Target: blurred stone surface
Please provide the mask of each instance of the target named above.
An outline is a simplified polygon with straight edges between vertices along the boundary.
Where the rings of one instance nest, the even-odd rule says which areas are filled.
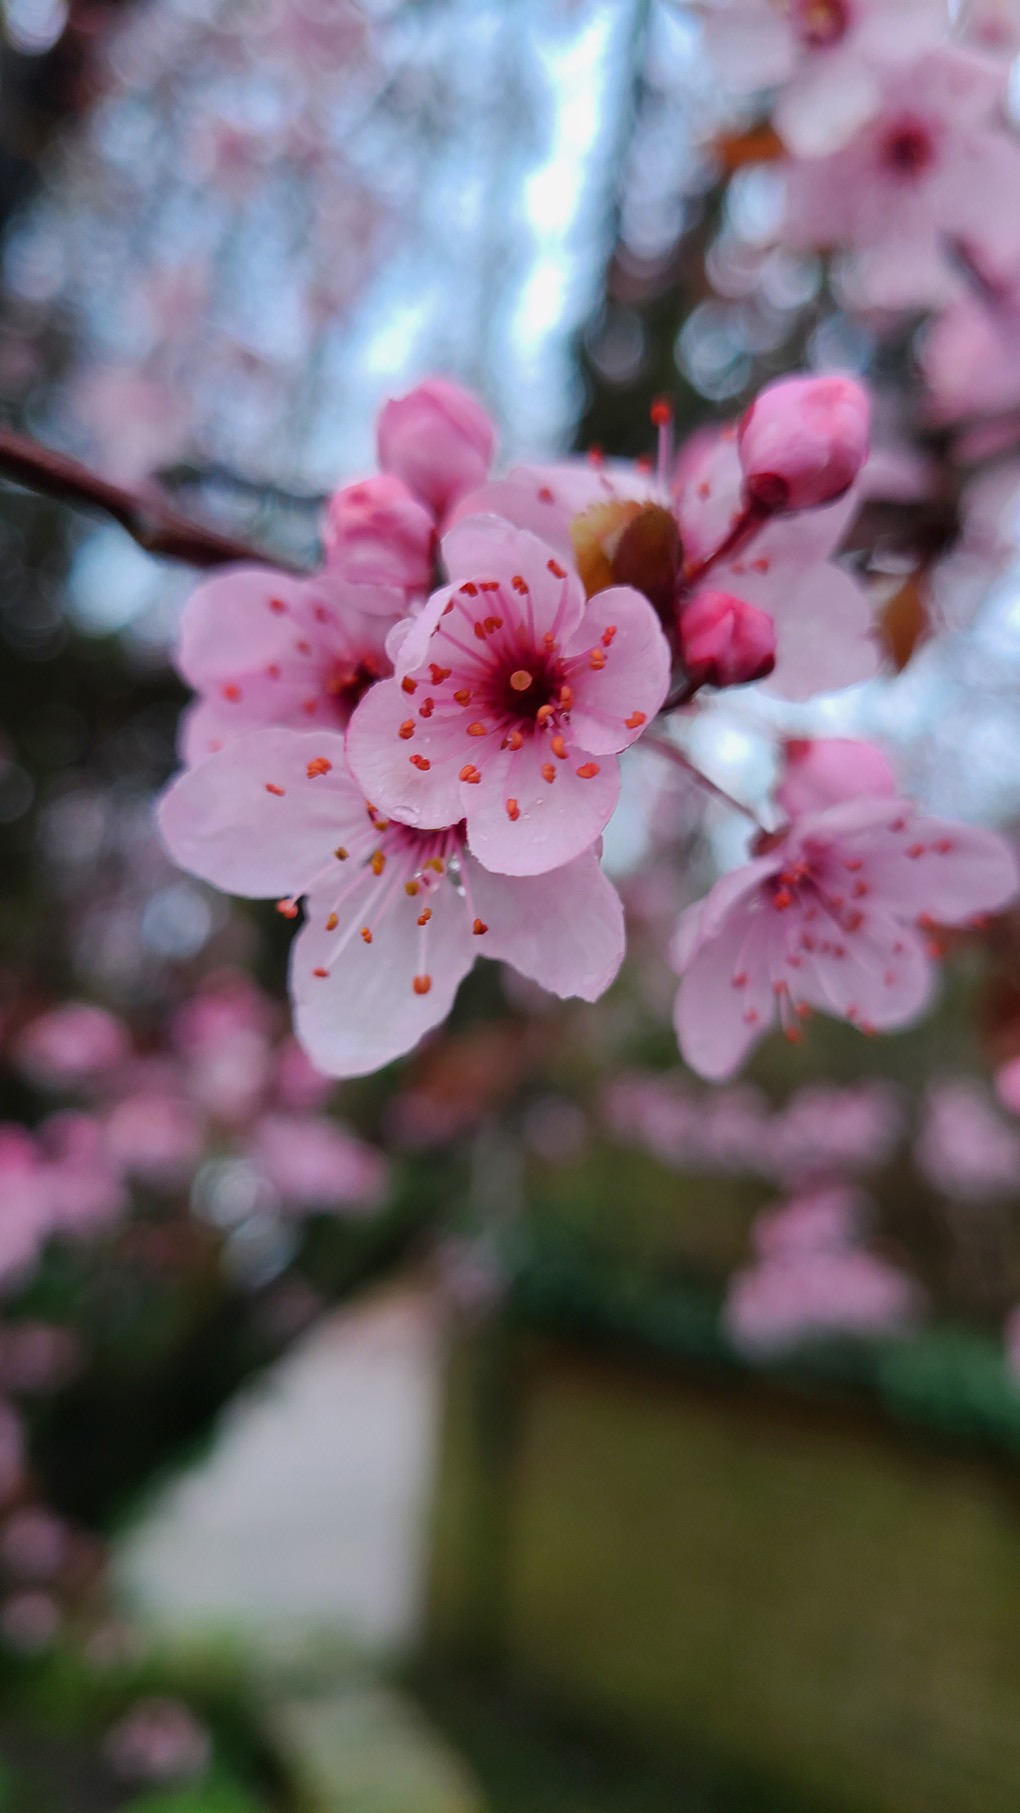
[[[229,1408],[208,1457],[162,1490],[121,1543],[115,1571],[121,1593],[141,1621],[159,1637],[190,1640],[222,1632],[240,1637],[268,1659],[293,1644],[322,1637],[373,1657],[399,1652],[415,1640],[423,1591],[426,1529],[436,1445],[440,1384],[440,1320],[437,1305],[425,1291],[407,1286],[382,1292],[318,1324],[275,1370]]]

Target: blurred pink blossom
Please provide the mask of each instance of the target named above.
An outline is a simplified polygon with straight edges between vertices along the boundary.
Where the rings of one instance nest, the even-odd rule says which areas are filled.
[[[372,1210],[381,1204],[387,1185],[387,1168],[381,1154],[335,1120],[325,1117],[275,1114],[263,1116],[253,1128],[248,1154],[274,1185],[286,1207],[354,1212]]]
[[[201,1775],[208,1765],[211,1749],[209,1734],[183,1702],[168,1697],[155,1696],[140,1701],[109,1730],[103,1747],[116,1772],[126,1779],[158,1782],[180,1780]]]
[[[923,1120],[914,1148],[916,1163],[933,1188],[946,1195],[975,1200],[994,1195],[1015,1194],[1020,1186],[1020,1133],[1003,1122],[995,1112],[983,1088],[975,1079],[957,1078],[935,1083],[927,1092]]]
[[[33,1019],[19,1032],[14,1048],[16,1063],[32,1081],[50,1088],[74,1090],[101,1086],[111,1070],[124,1060],[129,1050],[128,1034],[121,1021],[105,1009],[89,1003],[71,1001]]]
[[[482,405],[462,387],[444,378],[428,378],[403,397],[386,402],[380,414],[377,431],[379,460],[382,471],[398,476],[430,509],[441,525],[457,501],[483,483],[488,475],[495,446],[495,427]]]

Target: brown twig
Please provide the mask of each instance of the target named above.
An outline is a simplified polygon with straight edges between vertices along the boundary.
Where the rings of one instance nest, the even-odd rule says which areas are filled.
[[[102,511],[116,520],[143,549],[155,555],[201,568],[236,562],[268,563],[292,571],[302,571],[292,563],[193,522],[154,498],[118,485],[94,473],[79,462],[6,427],[0,426],[0,476],[66,503]]]

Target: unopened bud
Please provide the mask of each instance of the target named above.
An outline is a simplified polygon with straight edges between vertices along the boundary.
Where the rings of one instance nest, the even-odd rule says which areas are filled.
[[[336,490],[329,502],[324,530],[327,566],[333,576],[353,585],[396,587],[408,592],[429,592],[434,580],[435,527],[431,515],[400,478],[384,473]]]
[[[767,613],[727,593],[710,589],[702,592],[685,607],[680,619],[680,643],[689,679],[696,686],[708,684],[718,687],[741,685],[763,678],[771,672],[775,664],[776,645],[774,623]]]
[[[441,520],[459,498],[482,484],[488,475],[495,443],[494,427],[483,407],[471,394],[447,380],[435,378],[424,381],[403,398],[390,400],[382,410],[378,424],[379,463],[386,472],[397,475]]]
[[[853,379],[835,376],[781,380],[763,390],[746,412],[738,429],[738,445],[748,498],[770,511],[796,511],[823,505],[840,497],[852,485],[867,457],[870,405],[866,391]]]

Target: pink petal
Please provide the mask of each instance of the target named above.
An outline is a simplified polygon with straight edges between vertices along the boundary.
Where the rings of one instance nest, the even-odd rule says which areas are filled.
[[[580,624],[585,608],[584,590],[572,569],[562,572],[564,564],[549,545],[531,532],[518,528],[498,518],[476,517],[462,521],[442,539],[442,555],[453,585],[466,580],[495,579],[508,587],[514,575],[520,575],[527,584],[530,601],[529,621],[539,635],[553,629],[561,643],[568,641]]]
[[[460,982],[469,971],[483,939],[471,935],[465,902],[447,880],[431,896],[432,915],[424,942],[416,922],[418,903],[401,892],[373,924],[371,945],[354,936],[333,963],[338,933],[325,930],[332,903],[326,896],[309,900],[307,922],[291,947],[290,980],[297,1034],[311,1061],[327,1075],[342,1077],[369,1074],[413,1049],[424,1034],[443,1021],[451,1009]],[[414,990],[414,977],[424,974],[432,980],[427,994]],[[322,977],[314,972],[329,967],[331,973]]]
[[[254,897],[286,896],[303,892],[312,877],[329,863],[333,850],[355,836],[364,839],[365,797],[347,774],[342,737],[335,732],[313,733],[276,728],[253,731],[171,782],[158,807],[159,828],[168,851],[179,866],[227,891]],[[321,759],[330,763],[330,771],[308,778],[308,765]]]
[[[736,1072],[750,1048],[773,1025],[776,1009],[770,978],[771,915],[754,911],[753,906],[733,909],[717,935],[699,944],[688,960],[674,1010],[674,1020],[682,1057],[690,1067],[709,1080],[723,1080]]]
[[[594,762],[587,751],[570,746],[567,760],[552,759],[544,738],[534,736],[517,751],[497,748],[487,758],[475,757],[483,774],[479,783],[463,790],[470,850],[483,866],[500,874],[531,876],[560,867],[589,848],[601,834],[616,804],[620,786],[618,761],[611,755]],[[543,777],[543,765],[552,768],[552,782]],[[596,772],[582,778],[577,770],[592,767]]]
[[[1020,885],[1016,855],[1004,839],[990,831],[936,818],[912,816],[896,847],[889,846],[868,859],[867,870],[877,892],[881,892],[894,911],[926,916],[942,924],[955,925],[1002,909],[1014,898]]]
[[[495,876],[467,857],[466,870],[474,911],[489,929],[478,940],[480,954],[501,959],[554,994],[594,1001],[610,986],[619,969],[625,950],[624,918],[620,898],[603,872],[594,849],[551,872],[529,877]]]
[[[293,642],[295,613],[303,623],[310,595],[307,582],[267,567],[253,565],[224,568],[200,584],[189,598],[182,617],[177,660],[178,671],[194,688],[205,691],[242,673],[260,672],[289,655]],[[285,607],[274,611],[273,602]]]
[[[658,712],[669,688],[671,655],[656,613],[642,594],[629,587],[613,587],[596,595],[588,603],[581,627],[563,652],[567,660],[598,649],[605,665],[593,669],[586,658],[571,676],[574,699],[570,721],[572,734],[595,754],[619,751],[637,739]]]
[[[905,1025],[917,1017],[930,1000],[934,985],[934,973],[920,939],[913,930],[875,912],[866,912],[861,929],[849,934],[834,925],[829,939],[836,954],[800,952],[797,971],[787,970],[798,998],[827,1013],[846,1018],[866,1028],[882,1031]]]
[[[464,815],[463,788],[458,779],[459,769],[475,755],[475,740],[466,736],[462,713],[454,719],[421,719],[416,701],[422,696],[407,694],[397,679],[382,681],[368,690],[353,714],[347,732],[347,753],[350,767],[368,799],[383,812],[417,828],[441,828],[458,822]],[[413,725],[413,734],[402,738],[400,726]],[[429,765],[424,769],[412,757]]]

